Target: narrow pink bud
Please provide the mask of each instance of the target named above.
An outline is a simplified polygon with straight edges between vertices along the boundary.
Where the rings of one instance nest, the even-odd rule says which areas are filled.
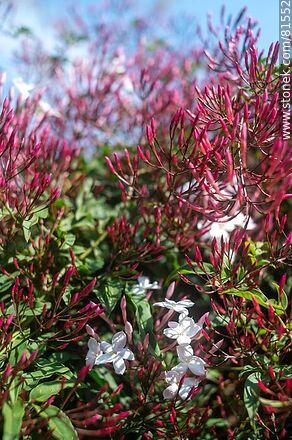
[[[174,280],[169,286],[166,293],[166,298],[169,298],[167,299],[171,298],[174,292],[176,284]]]
[[[124,296],[123,294],[120,304],[121,309],[124,322],[124,324],[127,320],[127,312],[126,310],[127,306],[125,294]]]
[[[147,138],[149,145],[153,145],[154,137],[152,129],[149,125],[146,125],[146,132]]]
[[[89,365],[82,367],[80,371],[78,373],[78,381],[82,381],[86,376],[90,369],[91,368],[90,365]]]
[[[116,174],[115,168],[114,167],[109,157],[106,156],[105,159],[108,166],[108,167],[112,173]]]
[[[129,343],[133,342],[132,341],[133,328],[130,322],[128,321],[126,321],[125,324],[125,332],[128,338]]]
[[[240,143],[240,147],[242,163],[242,164],[245,170],[247,165],[246,159],[247,155],[247,124],[244,122],[242,126]]]
[[[92,327],[87,324],[85,327],[86,331],[89,336],[94,337],[96,335]]]

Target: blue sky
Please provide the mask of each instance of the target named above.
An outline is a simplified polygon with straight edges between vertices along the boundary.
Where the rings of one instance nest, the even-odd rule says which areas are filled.
[[[207,14],[211,12],[214,17],[214,22],[219,19],[219,15],[222,4],[225,4],[228,14],[236,15],[242,7],[247,6],[249,15],[258,20],[262,29],[262,33],[259,44],[260,49],[266,48],[273,42],[278,39],[278,0],[229,0],[222,2],[219,0],[132,0],[135,10],[142,16],[148,15],[157,21],[157,27],[165,19],[171,15],[175,17],[181,14],[188,16],[195,16],[197,21],[204,30]],[[65,14],[66,9],[72,2],[72,0],[14,0],[16,7],[16,11],[15,22],[20,26],[27,26],[32,28],[45,42],[48,47],[53,48],[55,44],[53,30],[53,25],[56,20]],[[4,69],[9,71],[14,69],[11,63],[11,56],[15,44],[4,37],[0,37],[1,48],[0,69]],[[96,5],[100,4],[102,0],[78,0],[72,3],[85,9],[91,5]],[[114,0],[118,3],[120,0]]]

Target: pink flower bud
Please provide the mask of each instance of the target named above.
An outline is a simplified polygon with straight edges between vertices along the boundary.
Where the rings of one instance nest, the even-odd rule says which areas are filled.
[[[85,327],[86,331],[89,336],[94,337],[96,334],[92,327],[87,324]]]
[[[166,297],[167,299],[171,298],[173,294],[175,289],[176,283],[174,280],[169,286],[166,293]]]
[[[127,336],[130,343],[132,342],[133,327],[132,326],[130,322],[128,321],[126,321],[125,324],[125,332]]]

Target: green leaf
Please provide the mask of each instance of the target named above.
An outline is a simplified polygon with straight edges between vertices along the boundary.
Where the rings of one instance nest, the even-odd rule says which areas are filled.
[[[90,377],[94,380],[99,387],[101,387],[105,384],[109,384],[108,385],[110,389],[115,390],[116,389],[118,385],[114,377],[111,373],[107,368],[100,365],[99,366],[89,372]]]
[[[269,304],[273,306],[276,312],[280,314],[284,312],[283,307],[272,300],[268,299],[260,289],[247,289],[241,288],[239,289],[233,288],[225,290],[220,294],[223,295],[232,295],[244,298],[248,300],[252,300],[252,297],[254,297],[260,305],[266,308],[268,308]]]
[[[23,401],[21,399],[17,399],[14,403],[8,402],[9,401],[4,402],[2,412],[4,420],[3,435],[3,440],[17,440],[19,437],[21,429],[22,421],[24,414],[25,409]]]
[[[259,398],[260,402],[264,405],[272,406],[274,408],[290,408],[291,406],[291,402],[289,401],[284,401],[272,400],[263,398]]]
[[[106,312],[109,314],[111,313],[120,299],[123,292],[122,290],[122,286],[120,282],[115,280],[107,280],[105,283],[98,287],[98,291],[96,293],[97,298],[98,298],[102,305],[106,308]]]
[[[260,389],[258,385],[258,381],[259,381],[261,377],[260,373],[256,372],[249,375],[246,380],[244,386],[244,402],[250,421],[251,426],[255,429],[256,428],[255,419],[257,411],[259,404],[259,399]]]
[[[43,219],[47,218],[49,212],[47,207],[36,211],[31,214],[23,220],[22,225],[23,230],[25,239],[28,242],[30,238],[31,234],[31,227],[36,224],[37,224],[40,218],[44,218]]]
[[[22,224],[23,231],[25,240],[28,242],[30,238],[31,234],[31,228],[32,224],[30,220],[24,220]]]
[[[42,383],[38,385],[30,391],[29,399],[41,402],[48,400],[51,396],[59,394],[62,389],[68,388],[72,388],[74,384],[74,381],[69,381],[67,380],[63,383],[60,382],[60,380],[54,380],[54,381]]]
[[[258,371],[258,367],[257,367],[250,365],[245,365],[242,369],[240,373],[239,374],[239,378],[240,378],[246,374],[248,373],[252,373],[253,371],[253,373]]]
[[[61,375],[67,379],[74,379],[73,374],[69,368],[63,365],[58,362],[52,361],[45,359],[39,359],[35,362],[36,368],[37,366],[37,371],[29,372],[24,374],[23,376],[26,385],[26,389],[30,389],[36,387],[39,381],[44,379],[49,378],[56,374]]]
[[[14,283],[14,279],[12,276],[8,276],[4,274],[0,276],[0,293],[7,291],[13,284]],[[2,314],[1,310],[0,313],[1,314]]]
[[[228,426],[228,424],[227,420],[220,418],[209,418],[206,422],[205,426],[207,427],[205,428],[215,427],[213,426],[220,427],[224,427]]]
[[[272,284],[275,288],[277,292],[278,296],[278,304],[282,306],[284,310],[286,310],[288,306],[288,299],[287,295],[284,290],[283,288],[281,293],[280,290],[280,288],[278,284],[274,282],[272,282]]]
[[[48,426],[52,432],[52,436],[56,439],[61,440],[78,440],[78,436],[76,431],[69,417],[62,411],[56,406],[50,405],[49,407],[41,411],[40,415],[44,418],[48,419]]]
[[[153,318],[151,308],[149,302],[144,295],[135,295],[128,292],[127,296],[134,308],[136,317],[136,321],[139,329],[140,336],[142,340],[145,338],[146,334],[149,334],[149,338],[150,346],[155,354],[158,356],[160,355],[160,350],[155,338],[153,330]]]
[[[74,234],[70,233],[66,233],[63,238],[64,241],[63,242],[60,248],[62,250],[66,250],[70,248],[74,243],[76,238]]]
[[[15,333],[11,342],[9,359],[9,363],[12,365],[16,365],[16,363],[20,360],[23,353],[27,348],[29,342],[25,339],[28,338],[30,334],[30,331],[31,330],[27,329],[21,333],[19,332]]]
[[[29,317],[41,315],[43,311],[44,304],[47,304],[46,305],[47,310],[50,310],[52,306],[50,302],[43,302],[42,298],[37,298],[34,304],[34,306],[33,310],[26,304],[25,303],[21,306],[18,307],[18,311],[17,312],[14,306],[14,305],[9,306],[7,310],[7,313],[19,314],[23,314],[23,316]]]

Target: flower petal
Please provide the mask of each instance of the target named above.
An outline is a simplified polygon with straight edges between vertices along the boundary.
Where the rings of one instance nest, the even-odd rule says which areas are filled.
[[[142,295],[145,291],[145,289],[144,289],[140,286],[137,284],[132,288],[132,293],[135,295]]]
[[[117,353],[109,352],[107,353],[105,353],[100,356],[97,357],[95,363],[95,365],[101,365],[99,364],[109,363],[114,361],[117,355],[115,354]]]
[[[126,343],[126,334],[122,331],[115,334],[112,339],[112,346],[114,351],[117,352],[118,352],[124,348]]]
[[[176,331],[175,333],[175,330],[170,328],[166,328],[165,330],[164,328],[163,334],[167,337],[172,339],[176,339],[178,335]]]
[[[183,383],[180,388],[179,391],[179,395],[182,400],[186,400],[189,396],[190,392],[192,388],[193,387],[188,386]]]
[[[187,308],[184,307],[179,305],[175,305],[177,306],[172,307],[172,309],[179,313],[184,315],[185,316],[189,315],[188,314],[188,312]]]
[[[179,382],[188,369],[188,365],[184,363],[181,363],[179,364],[166,373],[166,381],[168,381],[172,378],[173,381],[177,380]]]
[[[198,333],[201,331],[202,327],[200,325],[194,324],[194,325],[189,327],[188,329],[187,327],[185,334],[189,336],[189,337],[193,337]]]
[[[189,363],[189,368],[192,373],[196,375],[201,376],[205,375],[205,366],[204,368],[205,363],[202,359],[196,356],[194,356],[192,360]]]
[[[191,307],[195,304],[191,301],[186,299],[184,300],[182,300],[177,303],[177,304],[187,308]]]
[[[89,350],[86,356],[86,365],[91,367],[91,369],[94,365],[96,357],[95,353],[93,351]]]
[[[190,394],[190,393],[192,389],[197,387],[199,383],[196,379],[190,378],[185,378],[182,385],[181,386],[179,392],[179,396],[180,396],[182,400],[186,400],[186,399],[191,397]]]
[[[164,399],[172,399],[176,396],[178,389],[178,385],[174,383],[170,385],[164,390],[163,395]]]
[[[153,281],[153,283],[149,285],[149,289],[152,290],[160,290],[160,286],[156,280],[154,283]]]
[[[119,352],[119,356],[123,358],[124,359],[130,360],[134,360],[135,358],[133,352],[128,348],[126,348],[124,349]]]
[[[184,383],[186,385],[192,387],[198,387],[198,386],[200,382],[201,381],[196,378],[192,378],[189,377],[185,378]]]
[[[178,327],[179,323],[178,322],[170,321],[168,323],[169,328],[173,328],[173,329]]]
[[[174,305],[176,305],[176,302],[167,298],[165,300],[165,304],[167,304],[167,306],[173,308]]]
[[[100,347],[101,351],[106,352],[112,352],[113,350],[112,345],[107,342],[103,341],[100,343]]]
[[[193,319],[189,317],[184,315],[185,314],[181,314],[179,317],[179,322],[182,328],[187,329],[194,326],[195,324],[194,320]]]
[[[115,360],[113,362],[114,369],[116,373],[116,374],[120,374],[120,375],[124,374],[126,368],[125,363],[122,357],[118,356],[117,356]]]
[[[140,276],[139,278],[138,276],[138,282],[139,286],[143,288],[143,289],[147,289],[150,284],[150,282],[149,278],[144,276]]]
[[[97,355],[99,351],[100,353],[100,345],[96,340],[96,339],[91,337],[89,340],[87,345],[88,345],[89,350],[90,350],[97,353]]]
[[[158,303],[154,303],[153,306],[163,307],[165,308],[169,308],[166,302],[156,302]]]
[[[191,346],[189,345],[180,345],[175,349],[177,349],[177,353],[179,358],[182,362],[187,362],[187,363],[192,359],[193,355],[193,350]]]
[[[191,340],[189,336],[185,335],[180,335],[177,339],[177,343],[180,345],[185,345],[190,344]]]

